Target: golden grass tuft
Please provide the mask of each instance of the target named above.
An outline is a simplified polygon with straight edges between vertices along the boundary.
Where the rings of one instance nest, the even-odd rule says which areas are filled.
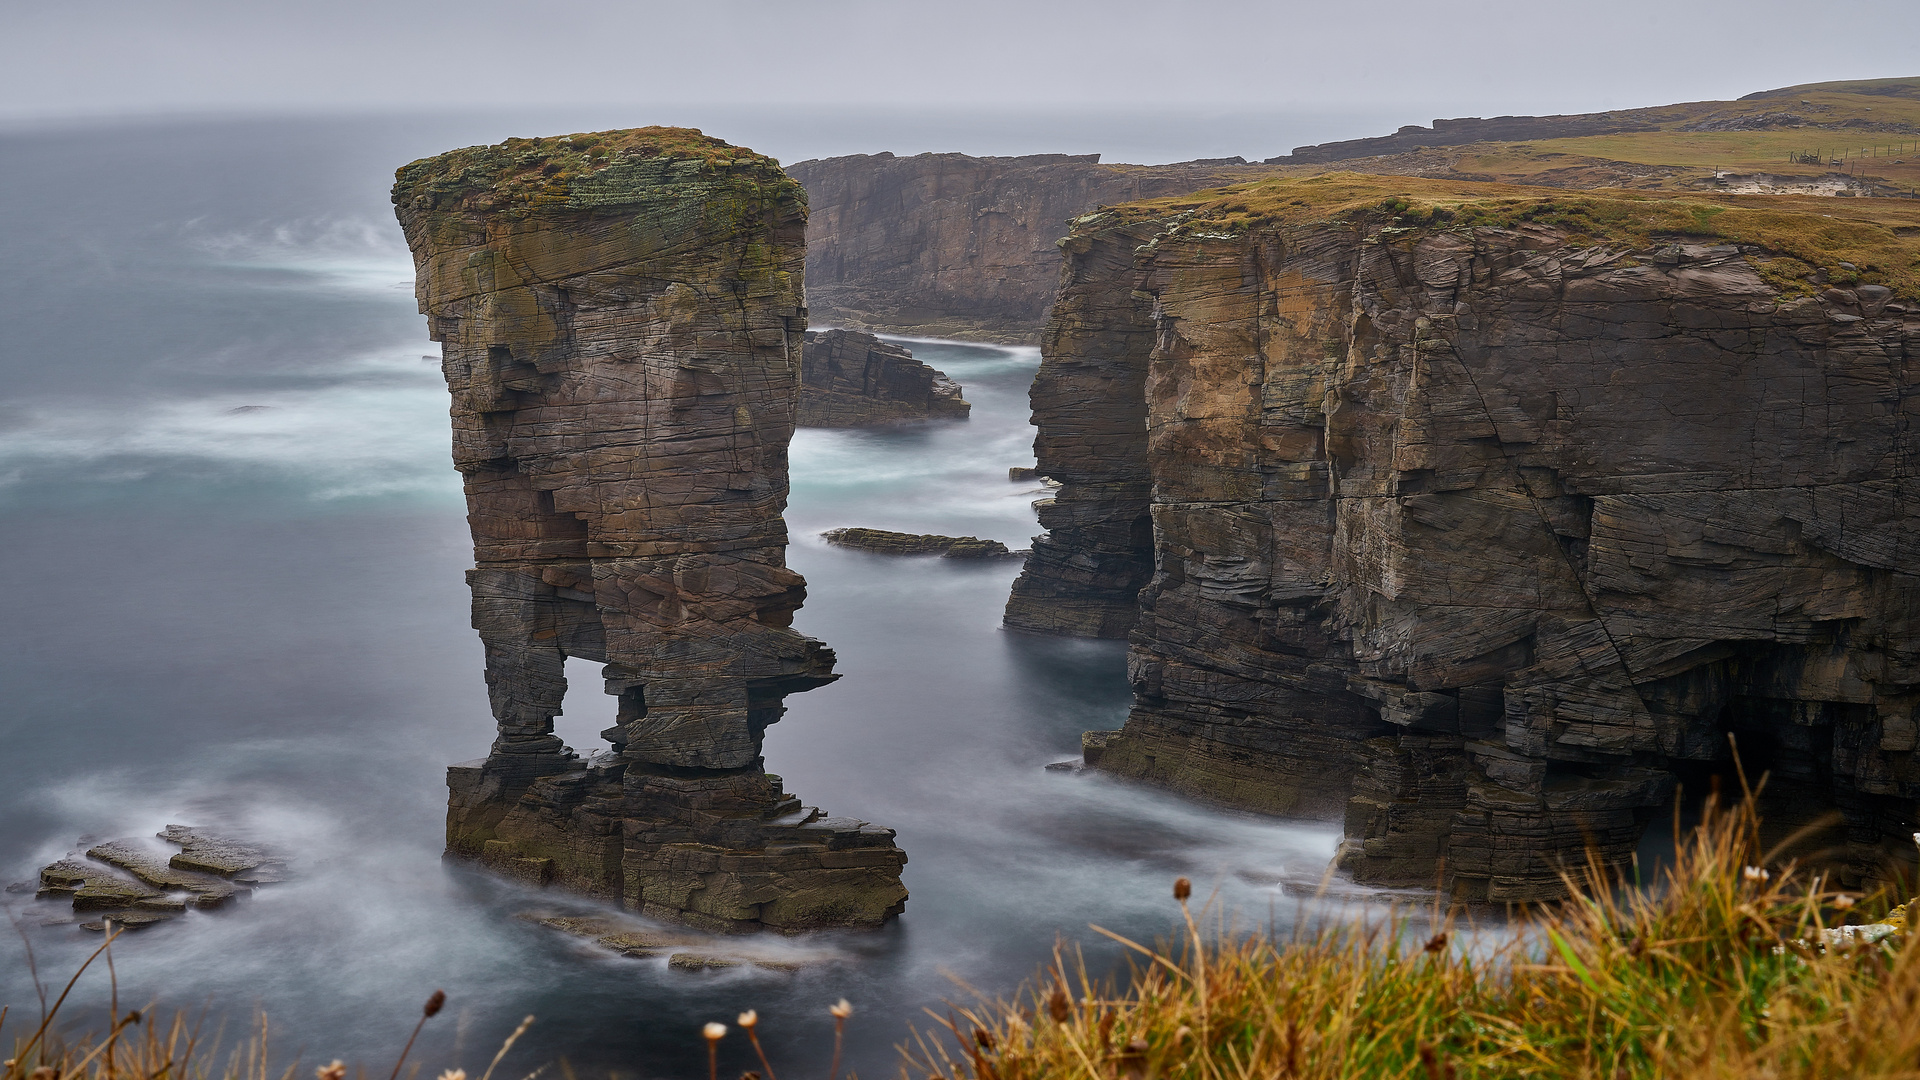
[[[1846,910],[1886,909],[1880,897],[1858,902],[1826,888],[1820,877],[1768,860],[1750,802],[1710,815],[1651,889],[1628,888],[1591,865],[1579,877],[1575,899],[1527,913],[1502,928],[1464,931],[1451,917],[1359,920],[1300,931],[1288,940],[1229,935],[1209,941],[1193,929],[1178,946],[1149,947],[1122,939],[1139,961],[1125,991],[1095,985],[1082,963],[1059,954],[1021,998],[955,1009],[907,1047],[909,1077],[984,1080],[1280,1080],[1284,1078],[1743,1078],[1920,1077],[1920,954],[1899,937],[1868,945],[1811,946]]]

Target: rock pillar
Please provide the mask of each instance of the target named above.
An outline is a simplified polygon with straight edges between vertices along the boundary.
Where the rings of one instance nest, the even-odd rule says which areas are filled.
[[[783,714],[783,696],[832,681],[833,652],[790,627],[806,585],[784,562],[788,446],[794,426],[802,336],[805,193],[772,160],[686,129],[650,128],[467,148],[400,168],[393,198],[416,262],[418,292],[453,398],[453,461],[464,477],[477,566],[468,573],[497,734],[488,757],[450,769],[449,851],[525,876],[620,899],[630,908],[724,930],[878,924],[905,901],[892,831],[802,808],[761,765],[762,733]],[[605,750],[582,759],[553,735],[569,655],[599,661],[619,711]]]

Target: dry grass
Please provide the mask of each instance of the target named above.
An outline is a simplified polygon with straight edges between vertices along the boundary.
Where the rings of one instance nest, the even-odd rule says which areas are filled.
[[[1476,930],[1439,911],[1323,923],[1289,938],[1203,934],[1188,907],[1184,879],[1175,888],[1187,931],[1178,945],[1147,946],[1119,938],[1138,958],[1124,990],[1097,984],[1081,963],[1062,955],[1017,999],[955,1008],[909,1046],[904,1080],[1250,1080],[1341,1078],[1720,1078],[1920,1078],[1920,953],[1898,935],[1879,942],[1825,944],[1824,931],[1854,914],[1885,911],[1887,897],[1846,897],[1790,863],[1761,848],[1759,822],[1751,799],[1728,811],[1713,810],[1650,888],[1629,887],[1594,865],[1573,881],[1576,898]],[[0,1080],[294,1080],[296,1069],[270,1070],[265,1024],[245,1047],[221,1057],[209,1051],[183,1018],[161,1026],[114,1007],[115,1022],[106,1035],[66,1045],[50,1042],[64,992],[38,1026],[18,1027]],[[339,1062],[319,1070],[319,1080],[346,1080]],[[837,1039],[850,1008],[843,1002],[832,1009]],[[526,1027],[524,1023],[494,1059],[495,1067]],[[739,1018],[750,1039],[756,1017]]]
[[[909,1048],[911,1077],[998,1080],[1083,1077],[1089,1080],[1277,1080],[1290,1077],[1445,1078],[1488,1077],[1659,1078],[1920,1077],[1920,953],[1898,938],[1871,945],[1824,948],[1803,944],[1840,919],[1849,901],[1791,865],[1769,865],[1750,804],[1709,817],[1653,889],[1629,889],[1589,867],[1574,901],[1530,913],[1502,929],[1463,933],[1457,925],[1397,919],[1340,923],[1278,941],[1256,936],[1207,940],[1193,927],[1178,947],[1127,944],[1139,957],[1133,979],[1122,993],[1095,985],[1081,964],[1059,957],[1022,999],[956,1010]]]
[[[1594,191],[1407,176],[1331,173],[1301,178],[1282,178],[1127,204],[1104,211],[1116,221],[1179,220],[1178,233],[1236,237],[1297,225],[1328,224],[1412,232],[1540,225],[1560,231],[1570,246],[1608,244],[1641,251],[1672,241],[1740,244],[1753,249],[1757,267],[1780,258],[1794,261],[1774,268],[1769,278],[1785,297],[1804,293],[1813,286],[1788,274],[1795,264],[1805,273],[1826,268],[1826,280],[1836,284],[1882,284],[1908,299],[1920,298],[1920,200]]]

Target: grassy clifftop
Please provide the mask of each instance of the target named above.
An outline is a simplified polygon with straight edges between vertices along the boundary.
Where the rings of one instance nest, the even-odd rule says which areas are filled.
[[[758,183],[792,188],[792,196],[805,200],[799,185],[786,177],[776,160],[691,129],[658,126],[537,138],[515,138],[496,145],[469,147],[412,162],[398,169],[392,198],[396,205],[427,209],[458,208],[498,212],[550,208],[578,209],[622,204],[665,182],[723,175]]]
[[[1560,230],[1574,246],[1608,244],[1638,250],[1673,242],[1746,244],[1763,273],[1786,295],[1798,295],[1829,284],[1881,284],[1908,298],[1920,298],[1920,200],[1642,192],[1615,190],[1577,190],[1469,180],[1354,173],[1327,173],[1267,179],[1111,208],[1081,223],[1097,227],[1103,217],[1116,222],[1161,219],[1176,223],[1175,234],[1231,237],[1283,226],[1338,222],[1411,231],[1540,225]]]
[[[1732,101],[1704,101],[1559,117],[1523,118],[1542,133],[1466,142],[1459,132],[1475,128],[1459,122],[1440,123],[1433,131],[1413,127],[1393,136],[1341,144],[1341,161],[1331,165],[1296,165],[1284,158],[1273,159],[1280,168],[1317,171],[1334,168],[1559,186],[1681,190],[1718,187],[1736,191],[1820,188],[1852,194],[1906,192],[1920,187],[1920,77],[1808,84],[1757,93]],[[1571,132],[1613,129],[1610,133],[1551,136],[1555,128]]]

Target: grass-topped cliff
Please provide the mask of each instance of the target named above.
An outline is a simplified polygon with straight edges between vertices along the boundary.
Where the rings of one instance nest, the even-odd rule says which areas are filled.
[[[1881,284],[1906,298],[1920,298],[1920,201],[1900,199],[1843,199],[1814,196],[1745,196],[1706,191],[1690,194],[1604,190],[1582,191],[1455,179],[1338,172],[1267,179],[1102,210],[1120,220],[1166,219],[1178,222],[1177,234],[1239,236],[1267,228],[1323,222],[1340,222],[1405,231],[1541,225],[1559,230],[1573,246],[1612,245],[1639,251],[1673,242],[1741,244],[1762,274],[1788,298],[1834,285]]]
[[[1296,149],[1294,155],[1269,159],[1270,164],[1295,170],[1340,169],[1564,186],[1683,190],[1718,187],[1734,191],[1828,191],[1844,194],[1903,194],[1920,185],[1920,77],[1800,85],[1748,95],[1734,101],[1704,101],[1580,115],[1437,121],[1432,128],[1408,127],[1393,135]]]
[[[666,183],[721,175],[753,184],[792,187],[792,195],[803,198],[802,190],[784,176],[776,160],[691,129],[659,126],[536,138],[513,138],[496,145],[464,148],[410,163],[395,171],[394,204],[419,209],[496,212],[535,211],[545,208],[584,209],[628,204]]]

